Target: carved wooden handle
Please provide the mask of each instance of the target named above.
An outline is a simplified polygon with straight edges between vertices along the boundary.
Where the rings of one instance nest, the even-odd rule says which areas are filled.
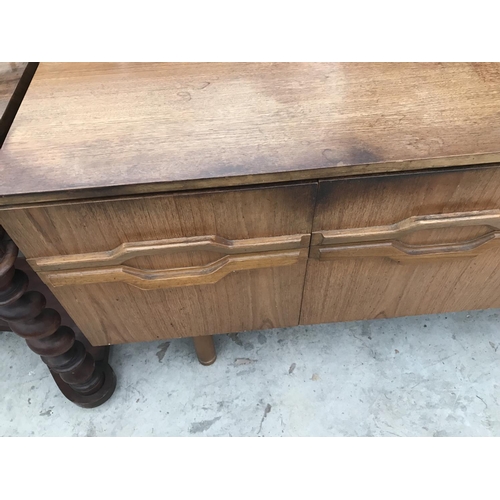
[[[329,231],[313,233],[310,256],[321,260],[351,257],[385,257],[400,261],[417,258],[432,259],[447,257],[474,257],[490,249],[500,245],[500,225],[500,210],[490,210],[436,215],[414,216],[392,225]],[[485,226],[493,229],[487,234],[469,241],[447,244],[425,245],[409,245],[398,240],[403,236],[421,230],[444,228],[465,227],[468,226]]]
[[[310,234],[296,234],[283,236],[255,238],[236,240],[230,240],[214,235],[190,237],[140,242],[130,242],[124,243],[109,251],[28,259],[28,262],[35,271],[53,271],[57,270],[91,268],[118,265],[136,257],[158,255],[163,255],[181,252],[196,251],[207,251],[219,253],[225,255],[232,255],[309,247]]]
[[[448,244],[419,246],[413,245],[409,245],[396,241],[377,242],[335,246],[320,246],[312,247],[310,257],[322,260],[328,260],[341,258],[378,257],[386,257],[398,261],[403,261],[419,259],[423,259],[434,260],[440,258],[458,258],[475,257],[488,250],[500,247],[500,233],[496,232],[461,244]]]
[[[293,250],[286,250],[274,252],[262,252],[254,254],[238,255],[228,255],[208,265],[165,270],[147,271],[126,266],[46,272],[38,273],[43,280],[54,287],[100,283],[123,282],[144,290],[185,286],[211,284],[215,283],[230,273],[245,270],[292,265],[303,259],[307,259],[307,247]]]
[[[485,226],[500,230],[500,210],[488,210],[484,211],[477,211],[418,216],[413,216],[391,225],[358,228],[326,231],[313,233],[311,243],[313,245],[340,244],[344,243],[389,240],[394,240],[411,233],[422,230],[471,226]]]

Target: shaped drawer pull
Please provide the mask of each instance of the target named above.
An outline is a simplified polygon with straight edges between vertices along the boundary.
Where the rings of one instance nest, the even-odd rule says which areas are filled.
[[[43,280],[54,287],[100,283],[122,282],[144,290],[185,286],[213,284],[233,272],[255,269],[285,266],[298,263],[300,259],[307,259],[307,248],[299,248],[292,250],[285,250],[274,252],[264,252],[252,254],[234,255],[229,255],[205,266],[201,266],[152,271],[142,270],[126,266],[120,266],[46,272],[39,273]]]
[[[196,285],[213,284],[232,272],[254,269],[285,266],[297,263],[301,259],[307,259],[310,234],[291,235],[235,240],[230,240],[212,235],[140,242],[127,242],[109,251],[31,259],[29,263],[46,283],[54,287],[100,283],[122,282],[144,290]],[[126,261],[140,256],[163,255],[190,251],[208,251],[224,255],[207,265],[167,269],[149,270],[123,265]]]
[[[385,257],[398,261],[421,259],[429,259],[457,257],[474,257],[486,251],[499,246],[500,238],[500,210],[488,210],[485,211],[462,212],[411,217],[391,225],[329,231],[313,233],[310,257],[322,260],[327,260],[340,258],[375,257]],[[490,227],[491,231],[484,235],[467,241],[443,244],[413,245],[402,242],[401,237],[423,230],[457,228],[476,226]]]
[[[131,259],[143,256],[164,255],[182,252],[199,251],[208,251],[225,255],[235,255],[268,251],[309,247],[310,234],[297,234],[281,236],[230,240],[214,235],[200,236],[150,241],[124,243],[113,249],[108,251],[49,257],[33,258],[28,261],[35,271],[56,271],[68,269],[77,269],[109,266],[122,264]]]

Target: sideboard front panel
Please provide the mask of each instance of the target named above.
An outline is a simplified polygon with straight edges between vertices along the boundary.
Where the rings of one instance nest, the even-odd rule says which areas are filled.
[[[100,201],[44,205],[0,211],[0,221],[36,270],[90,341],[95,345],[185,337],[298,325],[312,223],[317,183],[307,183],[278,187],[267,187],[134,197]]]
[[[370,319],[500,307],[500,167],[490,167],[431,173],[382,176],[320,182],[307,271],[301,320],[301,324]]]

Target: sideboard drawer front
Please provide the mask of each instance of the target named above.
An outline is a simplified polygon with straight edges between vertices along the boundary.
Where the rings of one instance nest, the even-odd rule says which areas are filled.
[[[307,258],[307,249],[302,258],[292,265],[233,272],[214,284],[144,290],[122,283],[101,283],[50,288],[75,322],[94,345],[114,344],[206,335],[293,326],[298,325]]]
[[[346,321],[500,307],[500,167],[491,167],[443,172],[402,175],[320,182],[305,287],[301,323],[305,324],[335,321]]]
[[[293,185],[135,197],[98,201],[43,205],[0,212],[0,220],[34,268],[85,334],[94,345],[235,332],[255,329],[298,325],[310,238],[317,183],[303,183]]]
[[[48,204],[0,211],[0,220],[11,236],[20,246],[26,257],[31,259],[105,252],[110,252],[124,244],[135,244],[210,236],[231,241],[276,237],[287,235],[310,234],[317,184],[312,182],[287,186],[248,188],[144,196],[82,202]],[[128,264],[153,269],[202,265],[213,261],[214,252],[193,247],[192,251],[183,251],[158,254],[148,250],[145,254],[134,257]]]

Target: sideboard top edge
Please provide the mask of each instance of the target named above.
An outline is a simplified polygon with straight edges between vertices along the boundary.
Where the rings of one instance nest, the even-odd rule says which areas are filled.
[[[0,196],[0,211],[25,208],[41,205],[73,203],[114,199],[142,196],[172,194],[187,194],[197,192],[240,188],[244,189],[255,188],[263,188],[294,184],[332,180],[337,180],[386,175],[411,174],[427,174],[468,169],[495,168],[500,168],[500,158],[486,162],[483,154],[482,157],[483,162],[471,163],[471,158],[456,159],[453,165],[440,165],[439,162],[427,161],[411,162],[402,169],[400,163],[371,165],[369,169],[364,165],[337,170],[333,172],[329,169],[298,172],[296,176],[287,175],[285,180],[276,175],[245,176],[222,179],[227,182],[217,182],[219,179],[209,179],[201,181],[169,183],[143,184],[127,186],[112,186],[100,189],[85,189],[61,192],[35,193],[27,193],[14,196]]]

